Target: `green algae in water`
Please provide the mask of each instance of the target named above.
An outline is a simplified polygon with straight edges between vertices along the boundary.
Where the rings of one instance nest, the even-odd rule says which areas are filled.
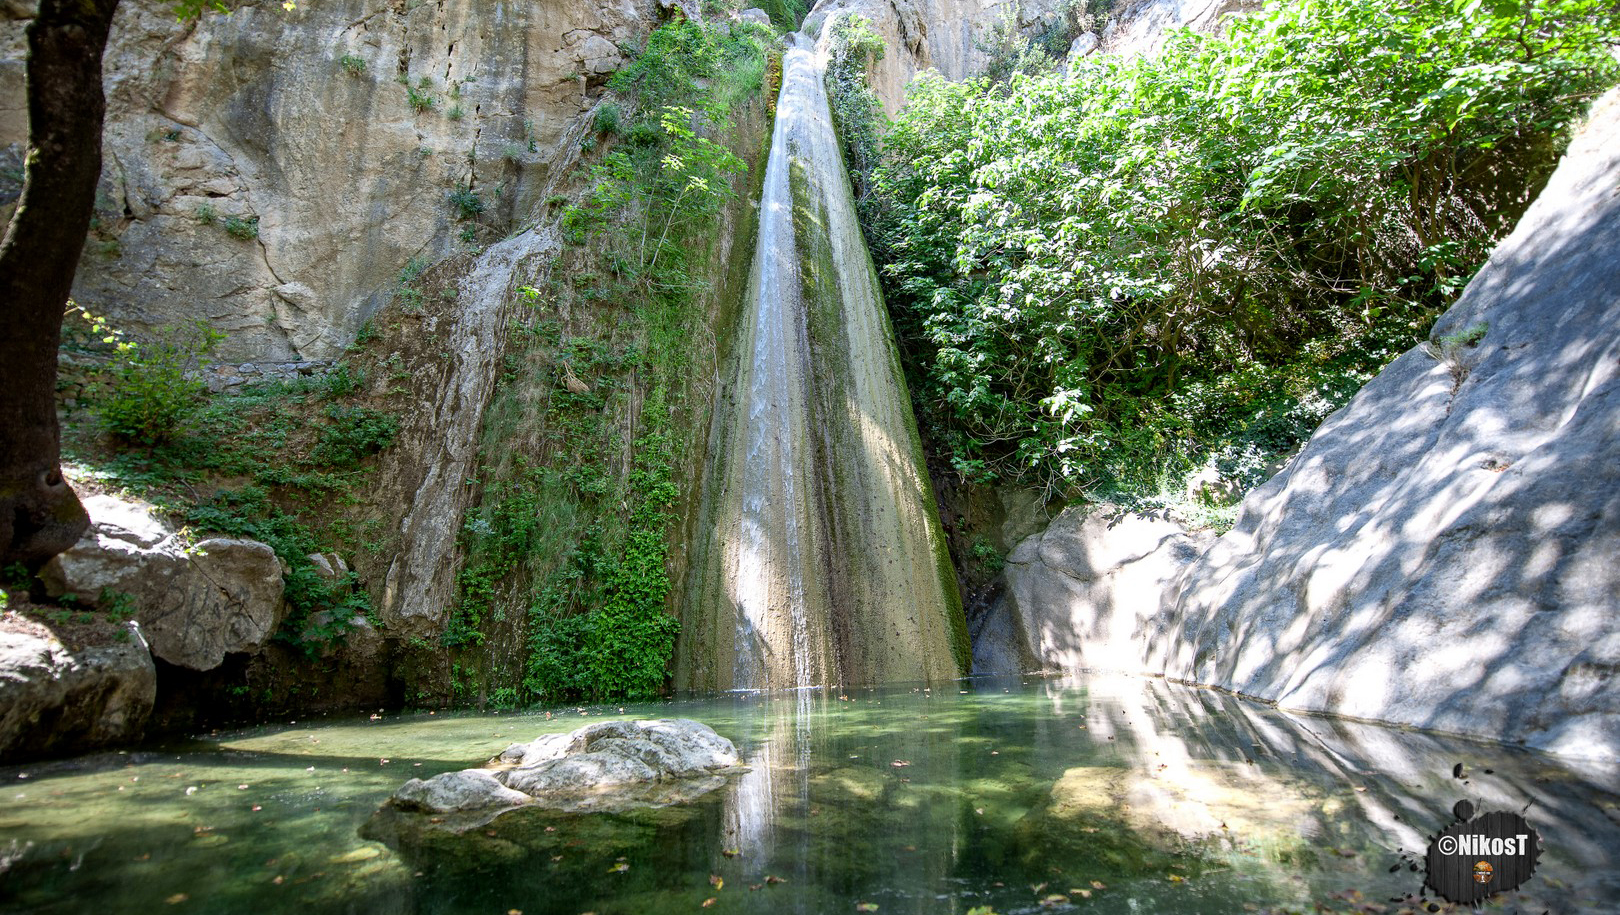
[[[1280,715],[1219,694],[1152,681],[1114,678],[1082,681],[968,681],[943,687],[747,694],[626,708],[622,717],[697,717],[735,741],[753,768],[692,805],[614,815],[569,816],[531,808],[515,810],[457,836],[378,807],[403,780],[478,764],[511,743],[621,715],[617,707],[515,715],[417,715],[290,726],[214,736],[171,748],[0,770],[0,912],[492,913],[853,912],[858,903],[877,904],[879,912],[959,912],[989,904],[997,912],[1179,913],[1356,911],[1339,893],[1377,902],[1420,888],[1421,874],[1389,871],[1449,819],[1449,807],[1465,796],[1484,809],[1530,809],[1547,849],[1539,872],[1503,911],[1613,911],[1620,840],[1614,784],[1585,778],[1536,754],[1415,732]],[[1457,761],[1476,774],[1466,784],[1450,776]]]

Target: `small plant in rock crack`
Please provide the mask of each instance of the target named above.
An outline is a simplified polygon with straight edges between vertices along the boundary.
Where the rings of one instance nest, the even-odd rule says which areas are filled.
[[[246,217],[229,216],[224,219],[223,224],[226,232],[232,237],[243,240],[251,240],[259,238],[259,216]]]

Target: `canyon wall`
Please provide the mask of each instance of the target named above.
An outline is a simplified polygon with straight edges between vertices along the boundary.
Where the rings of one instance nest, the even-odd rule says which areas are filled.
[[[73,291],[79,303],[137,334],[200,317],[227,335],[216,354],[225,361],[279,363],[335,359],[395,290],[401,270],[413,257],[430,261],[499,239],[514,229],[565,180],[579,157],[578,134],[607,77],[627,59],[620,46],[640,42],[657,22],[652,0],[488,4],[469,0],[319,0],[286,12],[278,2],[250,3],[184,24],[159,0],[129,0],[121,5],[105,57],[108,110],[95,227]],[[32,10],[13,2],[0,10],[0,146],[0,205],[16,200],[25,132],[23,31]]]

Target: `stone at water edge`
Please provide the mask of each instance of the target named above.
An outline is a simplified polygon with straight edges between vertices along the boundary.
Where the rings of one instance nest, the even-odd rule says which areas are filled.
[[[38,576],[54,598],[71,592],[86,601],[98,601],[104,589],[129,595],[153,654],[170,663],[200,671],[218,668],[227,652],[257,652],[273,634],[284,613],[282,568],[271,546],[253,540],[220,538],[201,541],[189,549],[144,503],[125,501],[109,495],[94,495],[83,500],[93,524],[76,545],[49,561]]]
[[[664,806],[689,801],[725,783],[721,775],[739,770],[741,761],[733,744],[704,724],[687,719],[597,722],[567,734],[546,735],[528,744],[514,744],[482,768],[445,773],[426,780],[412,779],[392,795],[395,808],[433,813],[456,813],[531,805],[573,812]]]
[[[456,812],[494,807],[510,807],[529,803],[531,799],[526,795],[508,788],[501,784],[492,772],[482,769],[469,769],[444,773],[425,780],[413,778],[394,793],[393,799],[400,808],[433,812]]]
[[[10,762],[32,757],[73,754],[139,739],[156,699],[156,670],[140,629],[133,621],[123,623],[124,640],[70,649],[46,625],[14,613],[0,614],[0,760]]]

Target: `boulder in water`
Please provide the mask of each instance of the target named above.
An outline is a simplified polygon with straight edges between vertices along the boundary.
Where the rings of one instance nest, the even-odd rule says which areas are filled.
[[[566,734],[545,735],[532,742],[510,746],[484,768],[445,773],[426,780],[412,779],[392,795],[394,807],[436,813],[457,813],[532,805],[568,812],[620,811],[638,807],[662,807],[691,800],[724,784],[723,774],[741,770],[735,745],[702,723],[687,719],[599,722]]]

